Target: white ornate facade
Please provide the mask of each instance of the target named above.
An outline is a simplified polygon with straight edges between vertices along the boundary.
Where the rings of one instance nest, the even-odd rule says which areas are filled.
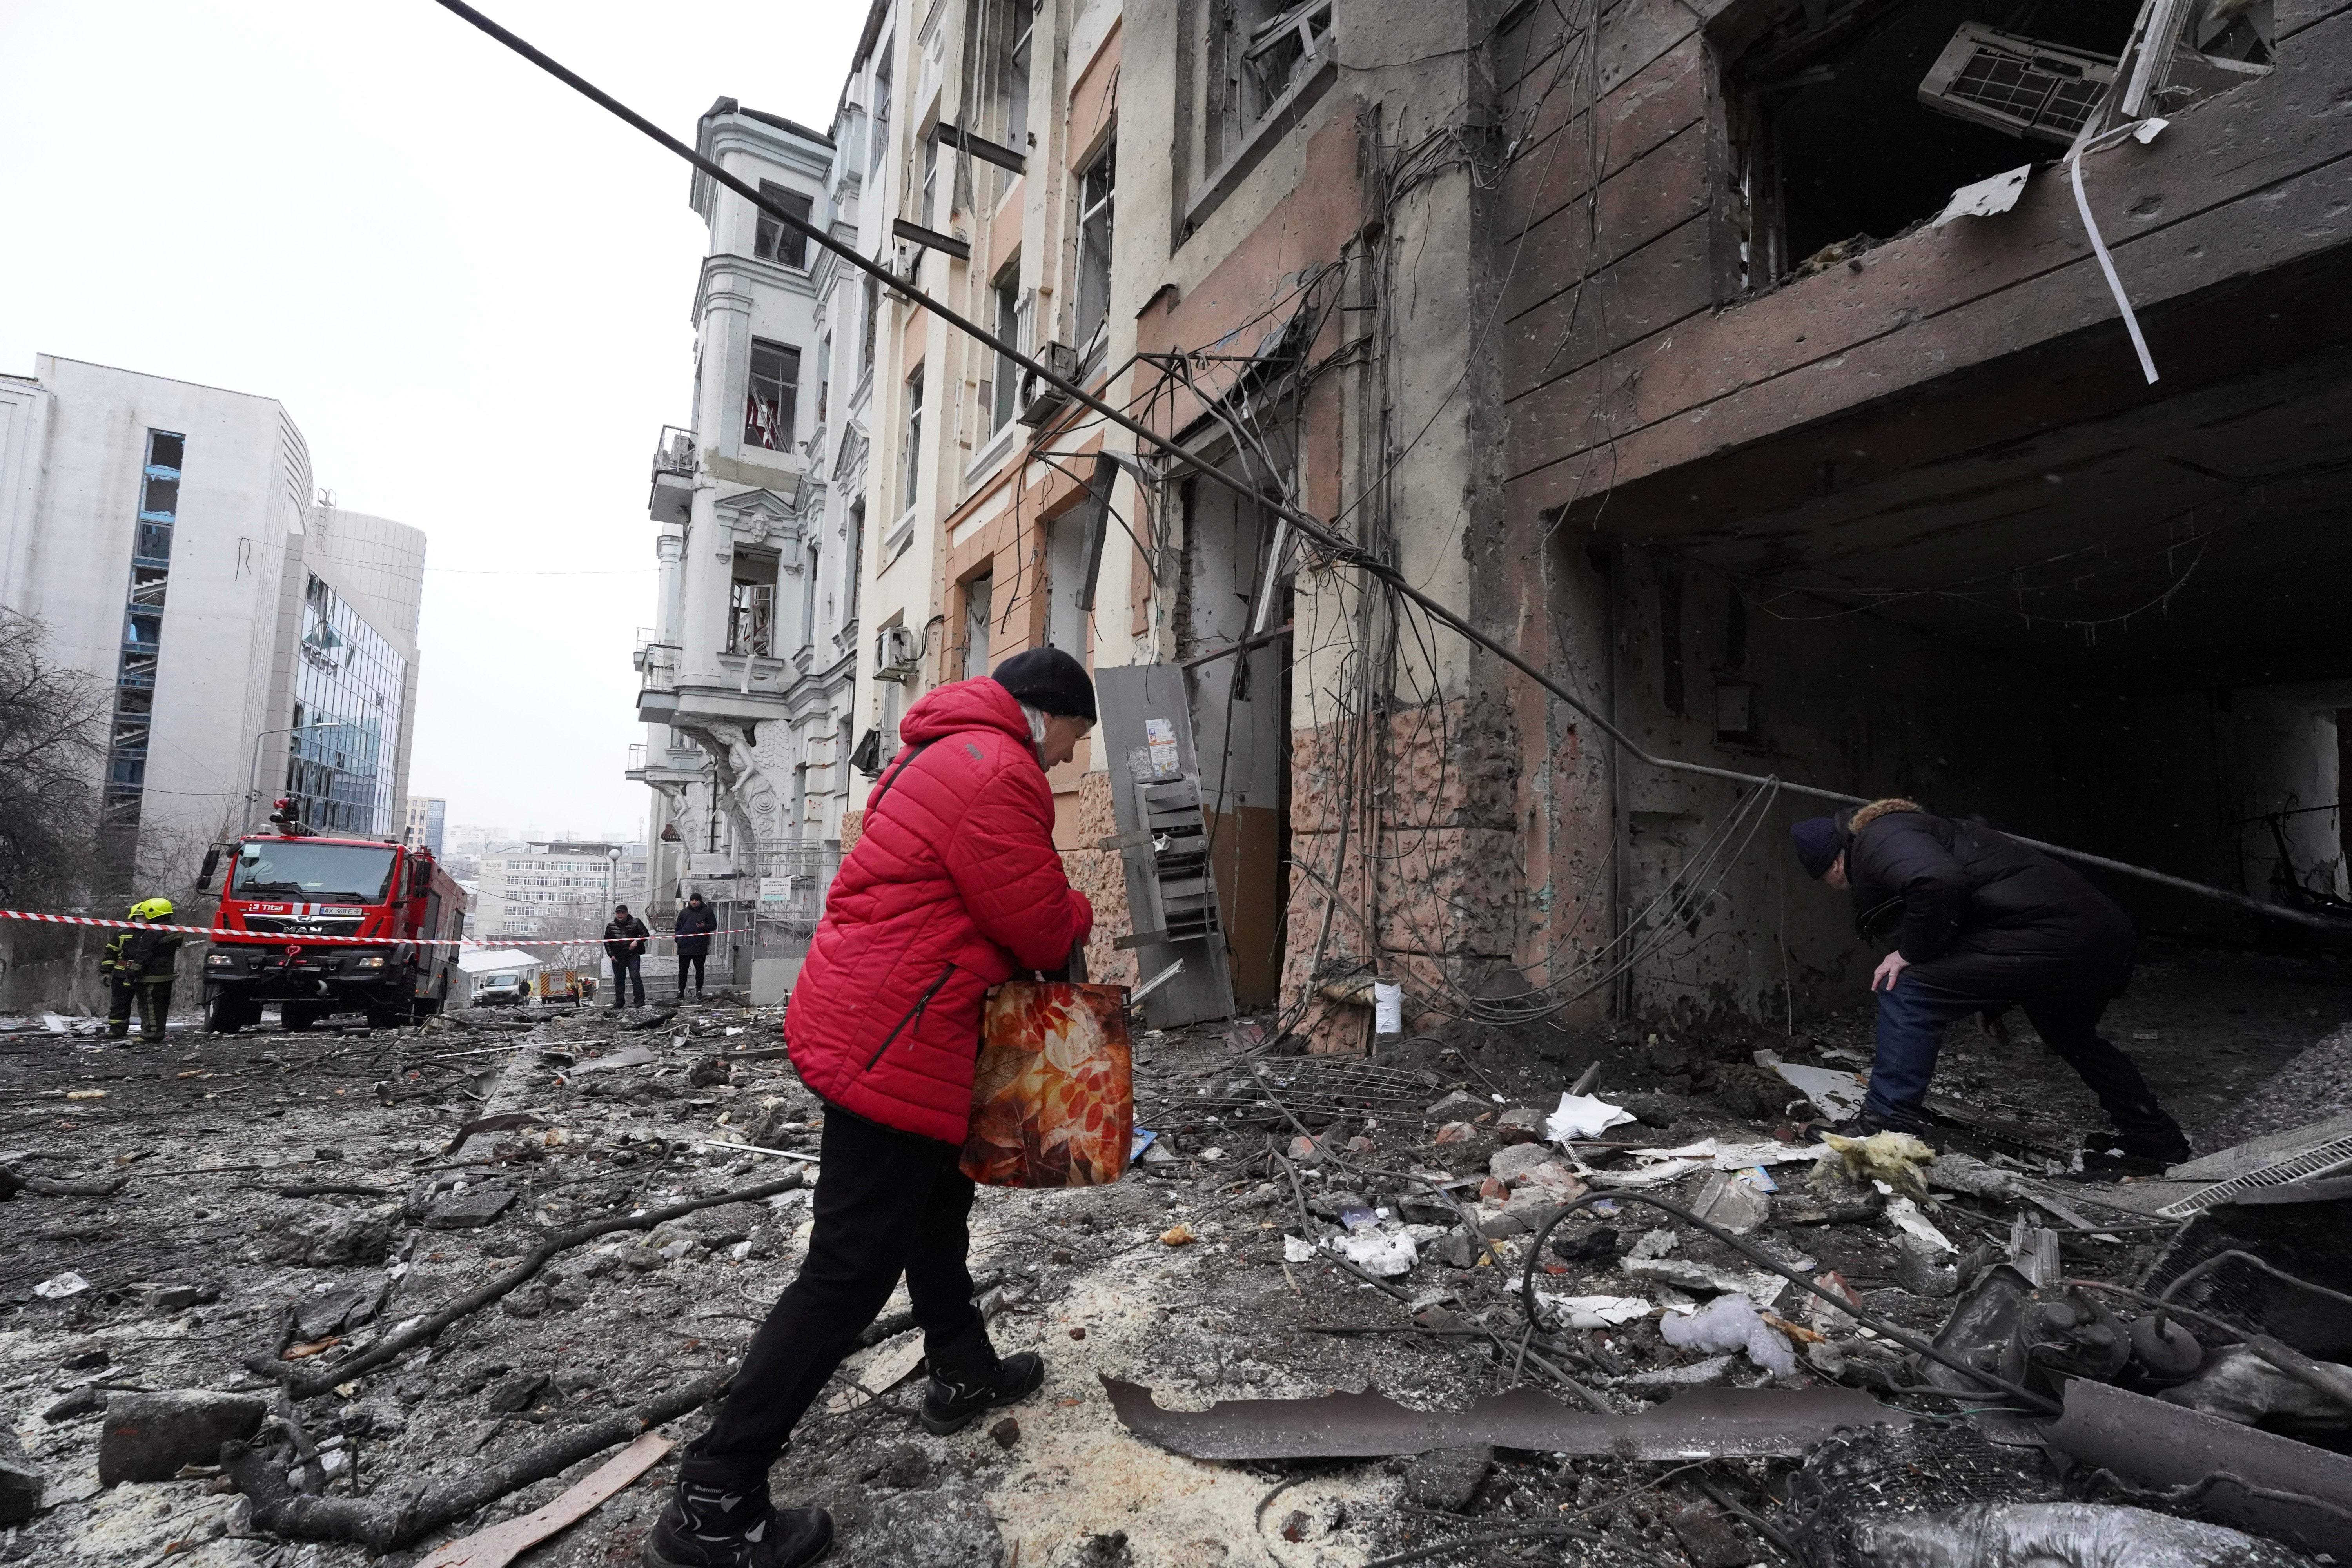
[[[730,190],[698,174],[691,201],[711,232],[696,296],[697,362],[691,428],[665,430],[655,458],[650,506],[660,572],[656,623],[638,636],[639,718],[649,726],[643,762],[629,773],[653,789],[651,915],[664,920],[693,888],[734,910],[730,924],[797,920],[807,901],[778,895],[835,862],[849,778],[847,726],[854,692],[856,532],[851,505],[837,500],[822,453],[833,390],[825,254]],[[699,149],[730,173],[824,224],[855,223],[856,176],[844,177],[831,137],[722,98],[700,121]]]

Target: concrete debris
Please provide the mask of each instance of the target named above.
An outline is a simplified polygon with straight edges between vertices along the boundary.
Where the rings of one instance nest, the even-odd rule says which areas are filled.
[[[1001,1529],[984,1500],[968,1480],[953,1476],[931,1489],[901,1491],[875,1504],[835,1560],[846,1568],[1003,1568],[1007,1555]]]
[[[1695,1215],[1724,1230],[1744,1235],[1760,1228],[1769,1216],[1771,1202],[1769,1194],[1744,1173],[1735,1173],[1718,1171],[1706,1179],[1692,1206]]]
[[[1435,1449],[1419,1456],[1406,1468],[1403,1479],[1406,1500],[1416,1506],[1448,1512],[1460,1512],[1469,1508],[1479,1488],[1494,1466],[1495,1452],[1490,1445],[1472,1444]]]
[[[47,1480],[43,1468],[25,1453],[21,1441],[12,1428],[0,1424],[0,1527],[21,1524],[40,1510]]]
[[[878,1319],[773,1477],[777,1501],[833,1509],[844,1563],[1036,1562],[1061,1568],[1205,1562],[1249,1537],[1265,1479],[1185,1458],[1399,1459],[1316,1469],[1266,1511],[1262,1534],[1298,1560],[1359,1561],[1433,1544],[1427,1526],[1579,1530],[1695,1568],[1772,1561],[1808,1479],[1864,1451],[1931,1460],[1917,1434],[2017,1419],[1957,1412],[2078,1402],[2087,1380],[2164,1415],[2309,1455],[2342,1407],[2252,1346],[2255,1333],[2336,1376],[2324,1194],[2218,1204],[2176,1237],[2126,1213],[2142,1185],[2174,1196],[2227,1177],[2120,1181],[2094,1147],[2084,1168],[1983,1131],[2038,1114],[2031,1084],[1908,1147],[1843,1150],[1799,1131],[1785,1078],[1738,1044],[1680,1037],[1560,1049],[1406,1037],[1346,1070],[1207,1027],[1152,1036],[1136,1065],[1152,1127],[1126,1180],[1078,1193],[982,1192],[971,1223],[1000,1348],[1044,1353],[1045,1392],[945,1440],[912,1429],[923,1343],[902,1300]],[[326,1568],[363,1549],[493,1554],[510,1543],[557,1568],[636,1559],[659,1503],[659,1469],[577,1510],[579,1487],[652,1425],[678,1444],[806,1249],[811,1198],[797,1161],[817,1154],[823,1110],[771,1048],[782,1014],[707,1007],[634,1035],[626,1015],[525,1012],[454,1042],[424,1035],[193,1037],[156,1081],[112,1079],[73,1139],[43,1136],[79,1063],[0,1055],[8,1090],[51,1100],[0,1163],[18,1178],[0,1254],[26,1375],[8,1415],[28,1452],[0,1452],[0,1513],[26,1507],[25,1561],[69,1561],[137,1495],[186,1497],[248,1541],[210,1550],[279,1568],[308,1540]],[[146,1463],[145,1493],[89,1494],[100,1448],[126,1453],[106,1402],[221,1398],[141,1391],[226,1387],[238,1405]],[[2312,1513],[2248,1518],[2219,1484],[2084,1460],[2074,1494],[2287,1536]],[[1872,1524],[2064,1496],[2039,1453],[1976,1438],[1980,1488],[1906,1494]],[[1849,1086],[1869,1042],[1861,1023],[1779,1045]],[[1549,1107],[1595,1064],[1605,1125],[1558,1143]],[[2326,1479],[2231,1451],[2209,1462],[2279,1493],[2329,1498]],[[152,1561],[194,1527],[177,1516],[124,1560]],[[1776,1460],[1770,1471],[1729,1465],[1674,1478],[1698,1453]],[[1815,1563],[1857,1564],[1858,1525]],[[1121,1382],[1150,1369],[1179,1411]],[[1975,1089],[1956,1040],[1952,1092]],[[64,1270],[81,1282],[69,1295],[36,1291]],[[194,1098],[235,1088],[235,1114]],[[2168,1317],[2141,1299],[2179,1285]]]
[[[267,1409],[262,1399],[248,1395],[194,1390],[115,1394],[108,1400],[97,1458],[100,1483],[110,1486],[125,1481],[158,1481],[172,1479],[185,1465],[215,1463],[224,1443],[250,1437],[258,1429]]]
[[[477,1186],[451,1192],[435,1201],[423,1218],[427,1228],[446,1230],[477,1228],[491,1224],[511,1205],[518,1195],[513,1189],[501,1186]]]

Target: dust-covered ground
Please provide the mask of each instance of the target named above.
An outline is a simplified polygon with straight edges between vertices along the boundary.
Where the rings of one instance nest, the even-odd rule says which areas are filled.
[[[107,1398],[158,1390],[239,1391],[273,1403],[254,1444],[313,1495],[384,1503],[487,1472],[553,1438],[725,1369],[799,1263],[808,1227],[807,1191],[796,1187],[571,1247],[494,1304],[286,1409],[251,1361],[315,1377],[514,1267],[551,1235],[785,1179],[803,1163],[725,1144],[814,1151],[817,1107],[781,1058],[715,1063],[718,1053],[777,1045],[779,1012],[718,1005],[548,1016],[483,1012],[426,1028],[207,1035],[179,1026],[160,1048],[39,1032],[0,1037],[0,1167],[25,1188],[0,1207],[0,1418],[46,1486],[38,1512],[0,1531],[0,1560],[40,1563],[406,1564],[443,1542],[540,1507],[611,1455],[603,1451],[391,1552],[269,1534],[206,1456],[178,1479],[100,1485],[97,1466]],[[846,1563],[992,1562],[1023,1566],[1244,1563],[1351,1568],[1449,1540],[1507,1534],[1481,1560],[1684,1561],[1706,1568],[1780,1559],[1762,1519],[1787,1495],[1791,1459],[1677,1467],[1512,1451],[1437,1459],[1241,1465],[1186,1460],[1136,1438],[1110,1412],[1101,1377],[1147,1384],[1168,1407],[1378,1387],[1415,1406],[1458,1408],[1500,1387],[1573,1379],[1621,1410],[1662,1396],[1661,1373],[1745,1385],[1908,1380],[1874,1345],[1806,1313],[1801,1291],[1771,1304],[1831,1347],[1786,1373],[1664,1343],[1654,1313],[1607,1328],[1528,1333],[1516,1294],[1537,1204],[1488,1174],[1493,1160],[1596,1062],[1599,1092],[1636,1099],[1644,1118],[1576,1151],[1577,1186],[1642,1164],[1633,1150],[1794,1137],[1804,1108],[1750,1053],[1837,1068],[1866,1062],[1869,1016],[1861,1007],[1806,1030],[1504,1036],[1463,1026],[1398,1047],[1354,1080],[1280,1051],[1247,1022],[1138,1039],[1139,1124],[1160,1134],[1160,1151],[1113,1187],[1057,1193],[982,1191],[972,1247],[1000,1350],[1041,1350],[1049,1377],[1039,1395],[943,1440],[914,1422],[923,1383],[904,1337],[887,1337],[850,1362],[772,1478],[777,1499],[832,1508]],[[2108,1022],[2203,1150],[2233,1136],[2262,1084],[2352,1013],[2339,963],[2159,949]],[[2102,1121],[2087,1096],[2019,1021],[2011,1045],[1958,1029],[1937,1085],[1969,1119],[1930,1141],[2093,1195],[2121,1173],[2071,1154]],[[1909,1289],[1895,1225],[1808,1196],[1803,1164],[1786,1164],[1756,1245],[1840,1279],[1885,1320],[1931,1333],[1949,1303]],[[1673,1289],[1623,1271],[1636,1242],[1699,1268],[1752,1269],[1753,1259],[1625,1200],[1562,1231],[1577,1258],[1538,1259],[1548,1289],[1672,1302]],[[667,1460],[520,1563],[572,1565],[635,1563],[673,1467]],[[1946,1194],[1933,1217],[1959,1251],[2006,1240],[2016,1205]],[[1349,1230],[1412,1238],[1412,1267],[1371,1283],[1332,1261]],[[2134,1279],[2151,1243],[2066,1237],[2068,1272]],[[529,1118],[452,1142],[464,1122],[505,1112]],[[1689,1203],[1706,1172],[1652,1190]],[[707,1419],[698,1411],[662,1427],[681,1443]],[[950,1544],[918,1521],[961,1520]],[[1965,1405],[1909,1401],[1941,1420]]]

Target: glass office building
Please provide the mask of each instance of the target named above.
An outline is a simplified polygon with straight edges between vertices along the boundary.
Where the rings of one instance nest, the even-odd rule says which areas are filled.
[[[405,798],[394,795],[396,752],[408,662],[348,603],[314,573],[305,584],[285,788],[299,819],[320,833],[398,838],[404,826]]]

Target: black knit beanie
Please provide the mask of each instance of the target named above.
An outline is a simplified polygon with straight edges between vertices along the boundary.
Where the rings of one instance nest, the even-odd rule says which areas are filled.
[[[1084,666],[1069,653],[1051,646],[1026,650],[1008,658],[997,667],[991,677],[1023,703],[1044,713],[1083,718],[1091,723],[1098,719],[1093,684]]]

